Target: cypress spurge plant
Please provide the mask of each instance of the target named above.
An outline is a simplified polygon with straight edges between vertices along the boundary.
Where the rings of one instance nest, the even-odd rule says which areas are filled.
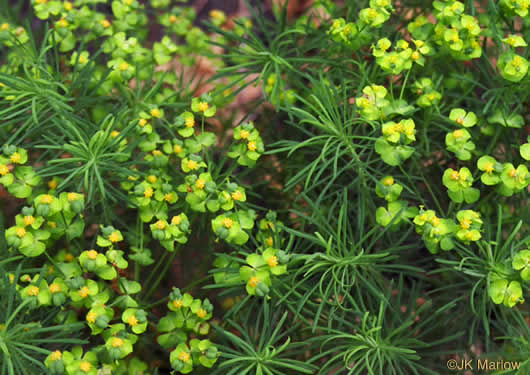
[[[78,334],[79,330],[83,328],[83,323],[68,321],[67,316],[61,313],[59,309],[35,310],[34,306],[39,304],[34,300],[45,302],[51,299],[51,294],[46,289],[45,282],[38,275],[35,281],[26,287],[26,292],[21,295],[17,290],[17,280],[30,270],[19,266],[12,272],[7,272],[6,267],[20,260],[20,257],[5,257],[0,263],[0,268],[2,272],[0,298],[4,307],[0,313],[0,356],[2,360],[0,368],[1,373],[9,375],[22,374],[28,374],[48,371],[43,360],[52,353],[50,348],[45,348],[45,343],[53,343],[55,347],[61,349],[72,345],[87,343]]]
[[[165,0],[69,1],[32,1],[27,13],[0,0],[0,224],[1,310],[0,315],[0,375],[46,373],[71,375],[192,373],[197,374],[445,374],[448,358],[508,359],[520,362],[520,374],[528,369],[529,189],[528,88],[528,4],[527,0],[477,1],[439,0],[421,6],[410,0],[315,1],[301,14],[293,18],[289,2],[249,5],[250,17],[234,19],[216,9],[201,24],[195,9]],[[208,83],[200,74],[207,64],[214,72]],[[263,91],[250,100],[251,84]]]
[[[230,328],[237,330],[242,336],[236,335],[228,330],[219,329],[219,333],[225,343],[221,348],[222,352],[222,362],[215,374],[228,373],[228,374],[245,373],[268,374],[278,375],[295,373],[300,374],[313,374],[318,368],[310,361],[306,362],[293,359],[292,356],[302,352],[308,346],[302,341],[295,342],[291,335],[297,331],[297,325],[286,327],[288,312],[273,311],[270,302],[265,302],[261,305],[253,302],[245,314],[237,319],[244,325],[240,325],[234,321],[229,320]]]

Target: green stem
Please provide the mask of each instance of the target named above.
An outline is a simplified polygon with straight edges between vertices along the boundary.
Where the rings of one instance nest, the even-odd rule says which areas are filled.
[[[409,68],[405,77],[405,79],[402,85],[402,87],[400,93],[399,100],[401,100],[403,96],[404,92],[404,90],[406,86],[409,76],[410,73],[412,69],[412,66],[410,69]]]
[[[412,188],[416,194],[419,198],[421,202],[425,207],[426,205],[426,204],[421,194],[416,187],[417,184],[414,183],[410,177],[405,171],[402,165],[400,163],[399,168],[402,173],[407,179]]]
[[[5,325],[3,328],[4,331],[7,331],[11,322],[15,318],[19,311],[23,309],[24,307],[30,303],[31,303],[31,299],[26,299],[21,303],[11,315],[5,324]]]
[[[160,272],[158,277],[153,284],[146,295],[145,296],[149,298],[152,294],[157,288],[160,283],[166,275],[166,274],[173,262],[180,248],[180,245],[178,248],[174,250],[167,262],[166,262],[162,272]]]
[[[143,250],[143,230],[140,215],[137,215],[137,229],[140,234],[140,242],[138,247],[142,252]],[[135,277],[135,281],[139,281],[140,266],[137,260],[135,263],[134,271]]]
[[[145,282],[145,285],[149,285],[149,284],[153,277],[154,277],[165,260],[166,256],[167,258],[168,253],[169,252],[165,251],[162,257],[161,257],[156,265],[148,277]]]
[[[48,253],[49,252],[45,251],[45,254],[49,261],[50,261],[54,268],[55,269],[59,270],[63,275],[66,279],[67,277],[66,273],[62,272],[64,271],[62,270]]]
[[[342,142],[347,146],[351,153],[358,167],[358,171],[363,187],[368,188],[366,181],[365,175],[365,171],[362,165],[362,163],[358,155],[349,139],[346,134],[342,133],[340,139],[341,137]]]
[[[164,303],[169,300],[169,296],[167,296],[155,302],[148,305],[142,306],[142,309],[147,311],[150,310],[155,307]]]
[[[198,280],[196,280],[191,283],[185,287],[180,289],[182,290],[180,291],[186,292],[190,290],[197,285],[198,285],[207,280],[212,276],[210,275],[208,275]]]

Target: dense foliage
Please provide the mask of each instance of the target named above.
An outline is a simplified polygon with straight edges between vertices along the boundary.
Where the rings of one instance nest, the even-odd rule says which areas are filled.
[[[70,375],[195,373],[232,375],[331,374],[443,374],[462,359],[507,362],[490,373],[523,374],[530,370],[530,258],[529,209],[530,159],[528,47],[530,25],[529,0],[465,1],[316,0],[302,14],[293,18],[288,1],[265,11],[263,5],[249,5],[250,17],[231,18],[216,9],[201,23],[193,7],[165,0],[95,0],[15,2],[0,1],[0,230],[0,375],[66,374]]]

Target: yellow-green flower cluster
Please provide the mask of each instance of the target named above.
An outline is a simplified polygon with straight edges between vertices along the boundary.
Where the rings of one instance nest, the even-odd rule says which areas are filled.
[[[479,58],[482,54],[482,49],[479,43],[479,37],[481,29],[476,18],[470,15],[464,14],[465,6],[459,1],[452,0],[448,1],[434,1],[435,15],[438,21],[434,28],[434,37],[435,43],[448,52],[456,59],[461,60],[469,60]]]

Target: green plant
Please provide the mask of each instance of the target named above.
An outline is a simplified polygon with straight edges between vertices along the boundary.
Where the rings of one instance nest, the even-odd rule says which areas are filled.
[[[0,306],[0,366],[0,375],[45,373],[71,375],[192,373],[197,374],[446,374],[448,361],[461,358],[516,361],[519,367],[496,372],[521,374],[528,370],[530,250],[528,196],[529,187],[528,86],[529,5],[527,0],[477,1],[439,0],[426,4],[413,0],[316,0],[306,9],[293,13],[294,1],[248,4],[249,17],[236,18],[215,9],[205,18],[189,5],[162,0],[65,1],[33,0],[27,10],[0,0],[0,225]]]
[[[294,342],[290,335],[295,334],[298,328],[296,324],[292,325],[288,328],[284,328],[288,316],[287,312],[273,311],[269,302],[264,301],[262,305],[255,303],[239,318],[241,325],[232,320],[228,320],[229,327],[237,330],[241,337],[227,330],[218,328],[220,335],[226,343],[221,348],[224,361],[214,373],[219,374],[253,373],[260,374],[271,374],[278,375],[291,373],[312,374],[318,369],[310,362],[305,362],[292,359],[293,355],[301,352],[307,345],[303,341]]]
[[[83,344],[87,341],[77,337],[79,330],[83,328],[83,324],[79,322],[73,322],[60,309],[34,310],[35,300],[28,298],[21,298],[15,286],[19,285],[14,281],[21,279],[24,272],[31,272],[31,269],[22,268],[23,263],[19,263],[14,272],[10,273],[5,268],[21,260],[21,257],[3,258],[0,264],[1,277],[0,282],[0,298],[4,307],[0,313],[0,344],[1,372],[8,375],[25,374],[48,371],[42,360],[51,353],[50,349],[43,348],[44,343],[56,348],[63,348],[75,344]],[[41,279],[42,275],[37,277],[36,283]],[[37,298],[43,299],[42,295]]]

